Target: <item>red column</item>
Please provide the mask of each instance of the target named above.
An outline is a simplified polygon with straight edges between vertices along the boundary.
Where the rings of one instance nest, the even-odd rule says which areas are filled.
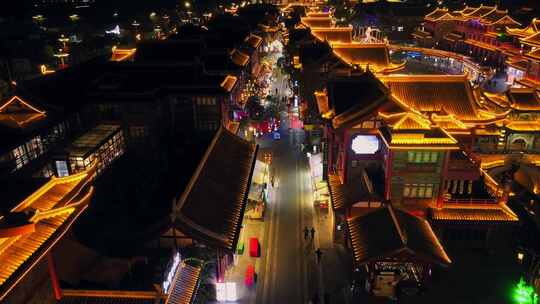
[[[393,151],[388,148],[388,155],[386,161],[386,165],[385,184],[385,198],[386,200],[390,200],[391,183],[392,171]]]
[[[443,204],[445,186],[444,188],[445,179],[446,181],[448,174],[448,168],[450,155],[451,151],[446,151],[444,154],[443,166],[442,171],[442,175],[441,177],[439,191],[437,199],[437,208],[442,208]]]
[[[60,300],[62,298],[62,294],[60,286],[55,268],[54,261],[52,254],[50,251],[47,255],[48,268],[52,286],[53,287],[54,295],[56,300]]]

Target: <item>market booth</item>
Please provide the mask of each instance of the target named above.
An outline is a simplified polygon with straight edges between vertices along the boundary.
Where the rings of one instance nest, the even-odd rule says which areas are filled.
[[[391,206],[385,206],[362,216],[347,220],[348,244],[353,252],[355,268],[366,270],[366,290],[375,296],[388,297],[395,297],[398,293],[405,294],[414,294],[429,278],[433,267],[450,265],[451,261],[428,222],[421,218]]]

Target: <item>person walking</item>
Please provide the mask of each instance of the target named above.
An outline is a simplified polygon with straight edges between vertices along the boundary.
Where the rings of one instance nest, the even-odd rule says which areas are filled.
[[[320,263],[321,262],[322,254],[323,254],[321,250],[319,249],[321,248],[317,248],[317,250],[315,252],[317,260],[317,263]]]
[[[311,240],[313,241],[314,240],[315,230],[313,226],[310,231],[311,235]]]
[[[309,233],[307,226],[305,226],[303,231],[304,233],[304,240],[307,241]]]

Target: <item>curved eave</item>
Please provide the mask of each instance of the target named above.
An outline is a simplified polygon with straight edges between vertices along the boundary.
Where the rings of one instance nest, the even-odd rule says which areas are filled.
[[[65,221],[53,232],[51,236],[40,245],[23,264],[16,269],[0,287],[0,302],[4,300],[9,294],[42,259],[66,233],[77,219],[86,209],[94,191],[93,187],[89,186],[87,193],[80,193],[81,198],[78,202],[74,203],[72,209],[71,213]]]

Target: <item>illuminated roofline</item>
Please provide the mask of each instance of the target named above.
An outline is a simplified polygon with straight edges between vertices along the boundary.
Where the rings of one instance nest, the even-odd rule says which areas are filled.
[[[15,95],[14,95],[5,103],[1,106],[0,107],[0,112],[8,106],[15,101],[18,101],[25,105],[25,106],[38,113],[45,115],[46,113],[46,111],[42,110],[40,110],[29,103],[20,98],[19,96]]]

